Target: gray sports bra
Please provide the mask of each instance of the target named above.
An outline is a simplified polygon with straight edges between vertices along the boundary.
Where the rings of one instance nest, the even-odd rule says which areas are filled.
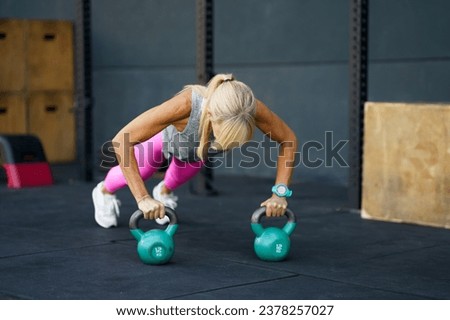
[[[183,131],[179,132],[172,124],[163,130],[163,150],[164,156],[168,159],[171,155],[180,160],[188,162],[200,161],[196,154],[197,149],[199,145],[199,129],[202,107],[203,97],[193,91],[192,92],[192,103],[190,116],[187,124]]]

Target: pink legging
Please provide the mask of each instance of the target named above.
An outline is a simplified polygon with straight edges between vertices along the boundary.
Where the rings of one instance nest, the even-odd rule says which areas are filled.
[[[152,176],[164,162],[164,156],[162,150],[163,143],[162,136],[162,131],[148,140],[139,144],[134,147],[135,155],[138,164],[140,175],[144,181],[145,180]],[[196,174],[199,172],[203,165],[203,161],[195,162],[185,162],[173,157],[165,174],[164,181],[165,186],[170,190],[174,190],[186,182]],[[120,166],[115,166],[108,171],[104,182],[104,186],[107,191],[113,193],[127,185],[127,183]]]

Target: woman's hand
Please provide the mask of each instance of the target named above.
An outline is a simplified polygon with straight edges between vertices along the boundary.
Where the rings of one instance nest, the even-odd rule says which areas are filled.
[[[164,205],[160,202],[154,199],[149,196],[145,196],[145,197],[138,201],[138,208],[143,212],[145,220],[146,219],[152,219],[160,218],[162,219],[165,215],[165,209]]]
[[[259,206],[265,206],[266,208],[266,216],[269,217],[278,217],[284,215],[285,212],[287,207],[287,201],[285,197],[278,197],[275,193],[272,197],[260,204],[262,205]]]

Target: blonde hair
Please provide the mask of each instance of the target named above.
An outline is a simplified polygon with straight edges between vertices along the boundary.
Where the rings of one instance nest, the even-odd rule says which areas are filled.
[[[218,74],[211,79],[206,87],[197,85],[188,86],[184,89],[190,89],[204,97],[204,104],[200,120],[199,131],[200,140],[197,155],[202,160],[206,158],[209,147],[219,150],[226,150],[243,144],[252,138],[255,125],[256,100],[251,89],[245,84],[239,81],[235,80],[231,74]],[[217,123],[221,130],[219,135],[215,137],[215,142],[211,145],[210,139],[213,133],[212,126],[212,122]]]

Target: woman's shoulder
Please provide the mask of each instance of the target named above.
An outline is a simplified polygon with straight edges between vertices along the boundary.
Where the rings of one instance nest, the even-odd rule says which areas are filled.
[[[185,114],[190,112],[192,105],[192,91],[188,89],[187,89],[180,92],[169,100],[171,106],[173,111],[179,113]]]
[[[206,96],[206,87],[201,85],[189,85],[185,87],[184,91],[188,90],[193,96],[197,96],[202,98]]]

